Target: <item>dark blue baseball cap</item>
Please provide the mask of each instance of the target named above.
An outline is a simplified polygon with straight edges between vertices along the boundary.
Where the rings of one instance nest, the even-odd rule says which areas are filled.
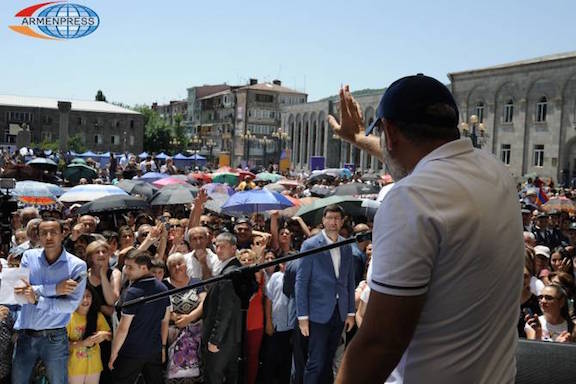
[[[401,78],[393,82],[386,90],[381,99],[376,112],[375,120],[365,131],[367,137],[382,118],[393,121],[399,121],[407,123],[419,123],[446,127],[457,126],[459,113],[456,103],[449,89],[444,84],[433,78],[419,73],[415,75]],[[453,108],[456,113],[454,116],[440,116],[430,113],[430,107],[436,104],[446,104]]]

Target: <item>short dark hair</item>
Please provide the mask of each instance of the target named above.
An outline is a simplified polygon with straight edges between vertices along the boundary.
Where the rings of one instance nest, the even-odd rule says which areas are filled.
[[[102,233],[102,234],[106,239],[109,243],[112,240],[117,240],[115,241],[119,242],[119,235],[117,232],[109,230],[104,230]]]
[[[153,259],[151,255],[148,251],[138,250],[139,249],[135,249],[131,251],[129,251],[126,255],[125,260],[133,260],[136,264],[140,266],[145,265],[148,269],[149,271],[153,266]]]
[[[39,227],[42,223],[53,222],[57,223],[59,227],[61,234],[63,231],[63,226],[62,221],[51,217],[47,217],[49,218],[42,219],[38,224],[37,228],[39,231]]]
[[[327,206],[326,206],[323,211],[323,217],[325,217],[327,213],[332,212],[340,213],[342,219],[345,215],[344,209],[339,205],[337,204],[332,204]]]
[[[163,260],[162,260],[158,258],[153,258],[152,261],[152,267],[150,268],[156,268],[163,269],[166,273],[166,266]]]

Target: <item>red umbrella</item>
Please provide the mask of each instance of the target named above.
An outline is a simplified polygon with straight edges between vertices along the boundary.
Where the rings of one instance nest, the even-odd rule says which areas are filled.
[[[253,179],[257,176],[253,173],[252,172],[239,169],[236,169],[231,171],[232,172],[238,173],[239,175],[240,180],[245,180],[245,178],[249,176],[250,177]]]
[[[204,183],[211,183],[212,181],[212,174],[199,172],[197,173],[192,173],[188,174],[188,177],[195,180],[201,181]]]
[[[223,166],[214,171],[213,173],[233,173],[238,175],[238,170],[236,169],[234,169],[228,166]]]

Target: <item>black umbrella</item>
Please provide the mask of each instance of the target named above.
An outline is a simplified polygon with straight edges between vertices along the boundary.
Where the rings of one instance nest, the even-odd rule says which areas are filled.
[[[371,195],[378,194],[380,190],[380,187],[376,185],[373,185],[362,183],[353,182],[355,183],[350,183],[341,185],[335,188],[332,195],[350,195],[354,196]]]
[[[78,214],[84,214],[108,212],[121,212],[141,210],[145,210],[150,208],[150,206],[146,201],[136,197],[127,195],[113,195],[101,197],[85,204],[78,210]]]
[[[58,166],[59,165],[50,159],[46,158],[39,157],[31,160],[26,163],[26,165],[28,165],[34,168],[51,171],[56,171]]]
[[[165,187],[155,194],[150,203],[152,206],[165,205],[176,205],[187,204],[193,202],[198,190],[197,188],[178,187],[174,186],[169,188]]]
[[[137,180],[120,180],[116,186],[120,188],[126,192],[132,195],[139,195],[149,200],[150,200],[157,191],[159,190],[151,184],[145,181]]]
[[[326,180],[330,182],[334,181],[336,177],[330,174],[320,173],[311,176],[308,178],[308,182],[318,182],[322,180]]]
[[[97,171],[93,168],[87,165],[78,163],[73,163],[68,166],[62,173],[63,177],[74,183],[79,181],[81,178],[85,178],[91,181],[93,179],[97,177]]]
[[[325,197],[332,194],[333,190],[334,189],[330,187],[325,185],[314,185],[310,190],[311,195],[317,197]]]

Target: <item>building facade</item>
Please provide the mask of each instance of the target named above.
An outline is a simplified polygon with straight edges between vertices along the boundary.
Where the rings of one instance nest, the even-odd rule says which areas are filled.
[[[335,136],[327,121],[328,115],[339,116],[340,103],[338,97],[331,97],[327,99],[303,104],[283,106],[281,116],[282,121],[281,126],[283,131],[289,134],[289,140],[291,166],[295,169],[310,169],[310,157],[315,156],[324,156],[326,160],[326,167],[330,168],[351,165],[355,168],[366,171],[371,170],[375,171],[382,168],[382,163],[367,153],[347,143]],[[384,90],[377,89],[375,90],[367,90],[354,95],[362,110],[367,126],[373,122],[377,106]]]
[[[140,153],[143,149],[144,127],[144,117],[139,113],[107,102],[97,101],[63,100],[44,98],[0,95],[0,146],[15,146],[19,137],[28,136],[28,145],[56,141],[60,143],[61,149],[66,149],[67,140],[73,136],[78,136],[86,147],[92,151],[101,152],[111,151],[116,152],[128,152]]]
[[[157,112],[159,116],[164,122],[170,126],[174,126],[178,123],[184,124],[183,123],[187,116],[188,102],[187,100],[172,100],[167,104],[163,104],[153,103],[151,109]]]
[[[528,174],[535,174],[562,182],[566,182],[576,176],[576,52],[553,55],[501,65],[449,74],[452,91],[458,103],[461,121],[467,122],[473,114],[484,127],[481,143],[484,149],[493,153],[507,165],[514,176],[519,177]]]
[[[187,121],[191,134],[191,150],[209,158],[209,162],[216,162],[216,157],[227,158],[230,166],[266,166],[269,162],[278,163],[281,141],[285,139],[285,135],[281,135],[281,110],[283,106],[306,102],[307,94],[282,86],[281,81],[275,80],[270,83],[258,83],[257,79],[251,79],[247,85],[235,86],[212,86],[198,93],[199,87],[189,88],[188,117]]]

